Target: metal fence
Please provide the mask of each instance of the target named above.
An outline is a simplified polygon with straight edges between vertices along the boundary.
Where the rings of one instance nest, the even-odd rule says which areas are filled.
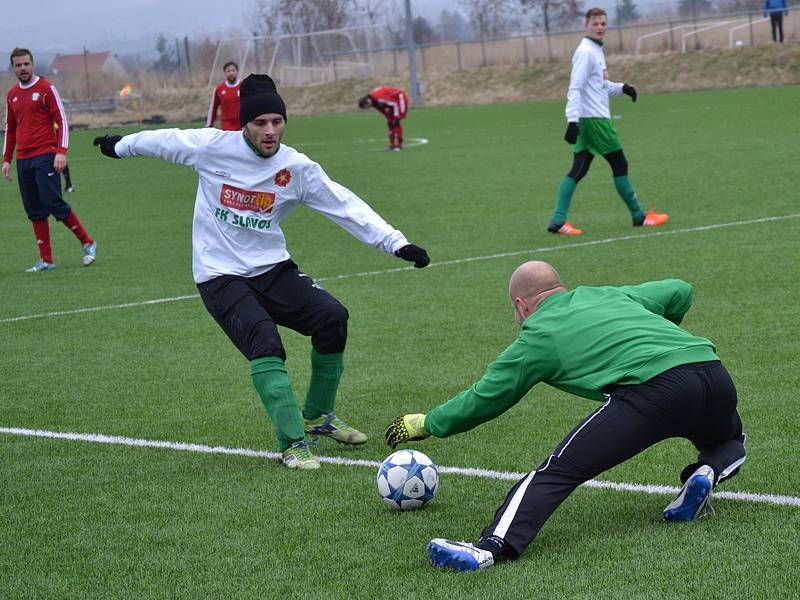
[[[659,52],[685,52],[705,49],[763,45],[773,43],[769,19],[764,19],[761,12],[738,13],[628,25],[608,29],[604,45],[607,54],[643,54]],[[538,63],[569,61],[577,45],[585,34],[583,30],[548,34],[521,35],[498,39],[417,45],[415,57],[417,68],[421,73],[444,73],[477,69],[492,66],[525,66]],[[408,70],[408,55],[405,47],[372,49],[372,61],[374,76],[397,75]],[[793,7],[783,21],[784,42],[800,42],[800,7]],[[335,64],[352,59],[348,53],[339,53],[332,57],[331,78],[336,79]]]

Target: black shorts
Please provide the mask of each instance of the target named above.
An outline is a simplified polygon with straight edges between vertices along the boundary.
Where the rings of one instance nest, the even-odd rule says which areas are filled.
[[[32,221],[45,220],[51,215],[62,221],[68,217],[72,209],[69,204],[64,201],[62,197],[60,175],[55,171],[54,164],[55,154],[49,153],[25,159],[17,159],[17,174],[24,207],[28,217]]]
[[[298,269],[294,261],[288,260],[277,265],[265,274],[254,277],[226,275],[198,284],[198,289],[205,306],[234,344],[248,360],[272,356],[286,360],[286,355],[277,326],[287,327],[311,338],[313,347],[322,354],[343,352],[346,344],[348,312],[340,302]]]

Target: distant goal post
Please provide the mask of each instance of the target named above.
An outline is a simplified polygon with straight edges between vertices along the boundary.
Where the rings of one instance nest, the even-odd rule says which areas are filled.
[[[222,66],[229,61],[236,62],[243,77],[250,72],[265,72],[282,85],[299,86],[320,84],[344,78],[371,78],[375,73],[374,52],[389,46],[389,32],[385,25],[369,25],[300,34],[288,34],[276,36],[255,36],[247,38],[226,38],[218,41],[208,83],[209,88],[222,79]]]

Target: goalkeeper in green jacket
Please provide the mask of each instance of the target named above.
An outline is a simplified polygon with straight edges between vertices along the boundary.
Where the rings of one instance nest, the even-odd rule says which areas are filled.
[[[579,287],[568,292],[554,268],[546,262],[533,261],[522,264],[511,277],[509,293],[521,334],[488,368],[484,376],[474,385],[427,413],[399,416],[385,432],[388,445],[434,436],[444,438],[473,428],[502,414],[516,403],[537,383],[543,382],[576,395],[604,403],[575,427],[539,467],[521,479],[511,490],[476,544],[433,538],[427,548],[433,564],[463,571],[489,567],[501,558],[517,559],[533,540],[549,516],[577,486],[669,437],[688,438],[698,450],[698,460],[682,470],[682,491],[663,511],[667,521],[691,521],[705,514],[713,487],[737,473],[745,459],[744,436],[733,382],[708,339],[692,335],[678,326],[692,303],[692,286],[681,280],[665,280],[624,287]]]

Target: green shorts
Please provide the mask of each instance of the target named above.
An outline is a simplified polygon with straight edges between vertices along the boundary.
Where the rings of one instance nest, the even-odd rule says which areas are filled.
[[[604,155],[622,149],[616,128],[612,120],[604,118],[579,118],[579,132],[577,140],[573,150],[576,154],[587,149],[592,155]]]

